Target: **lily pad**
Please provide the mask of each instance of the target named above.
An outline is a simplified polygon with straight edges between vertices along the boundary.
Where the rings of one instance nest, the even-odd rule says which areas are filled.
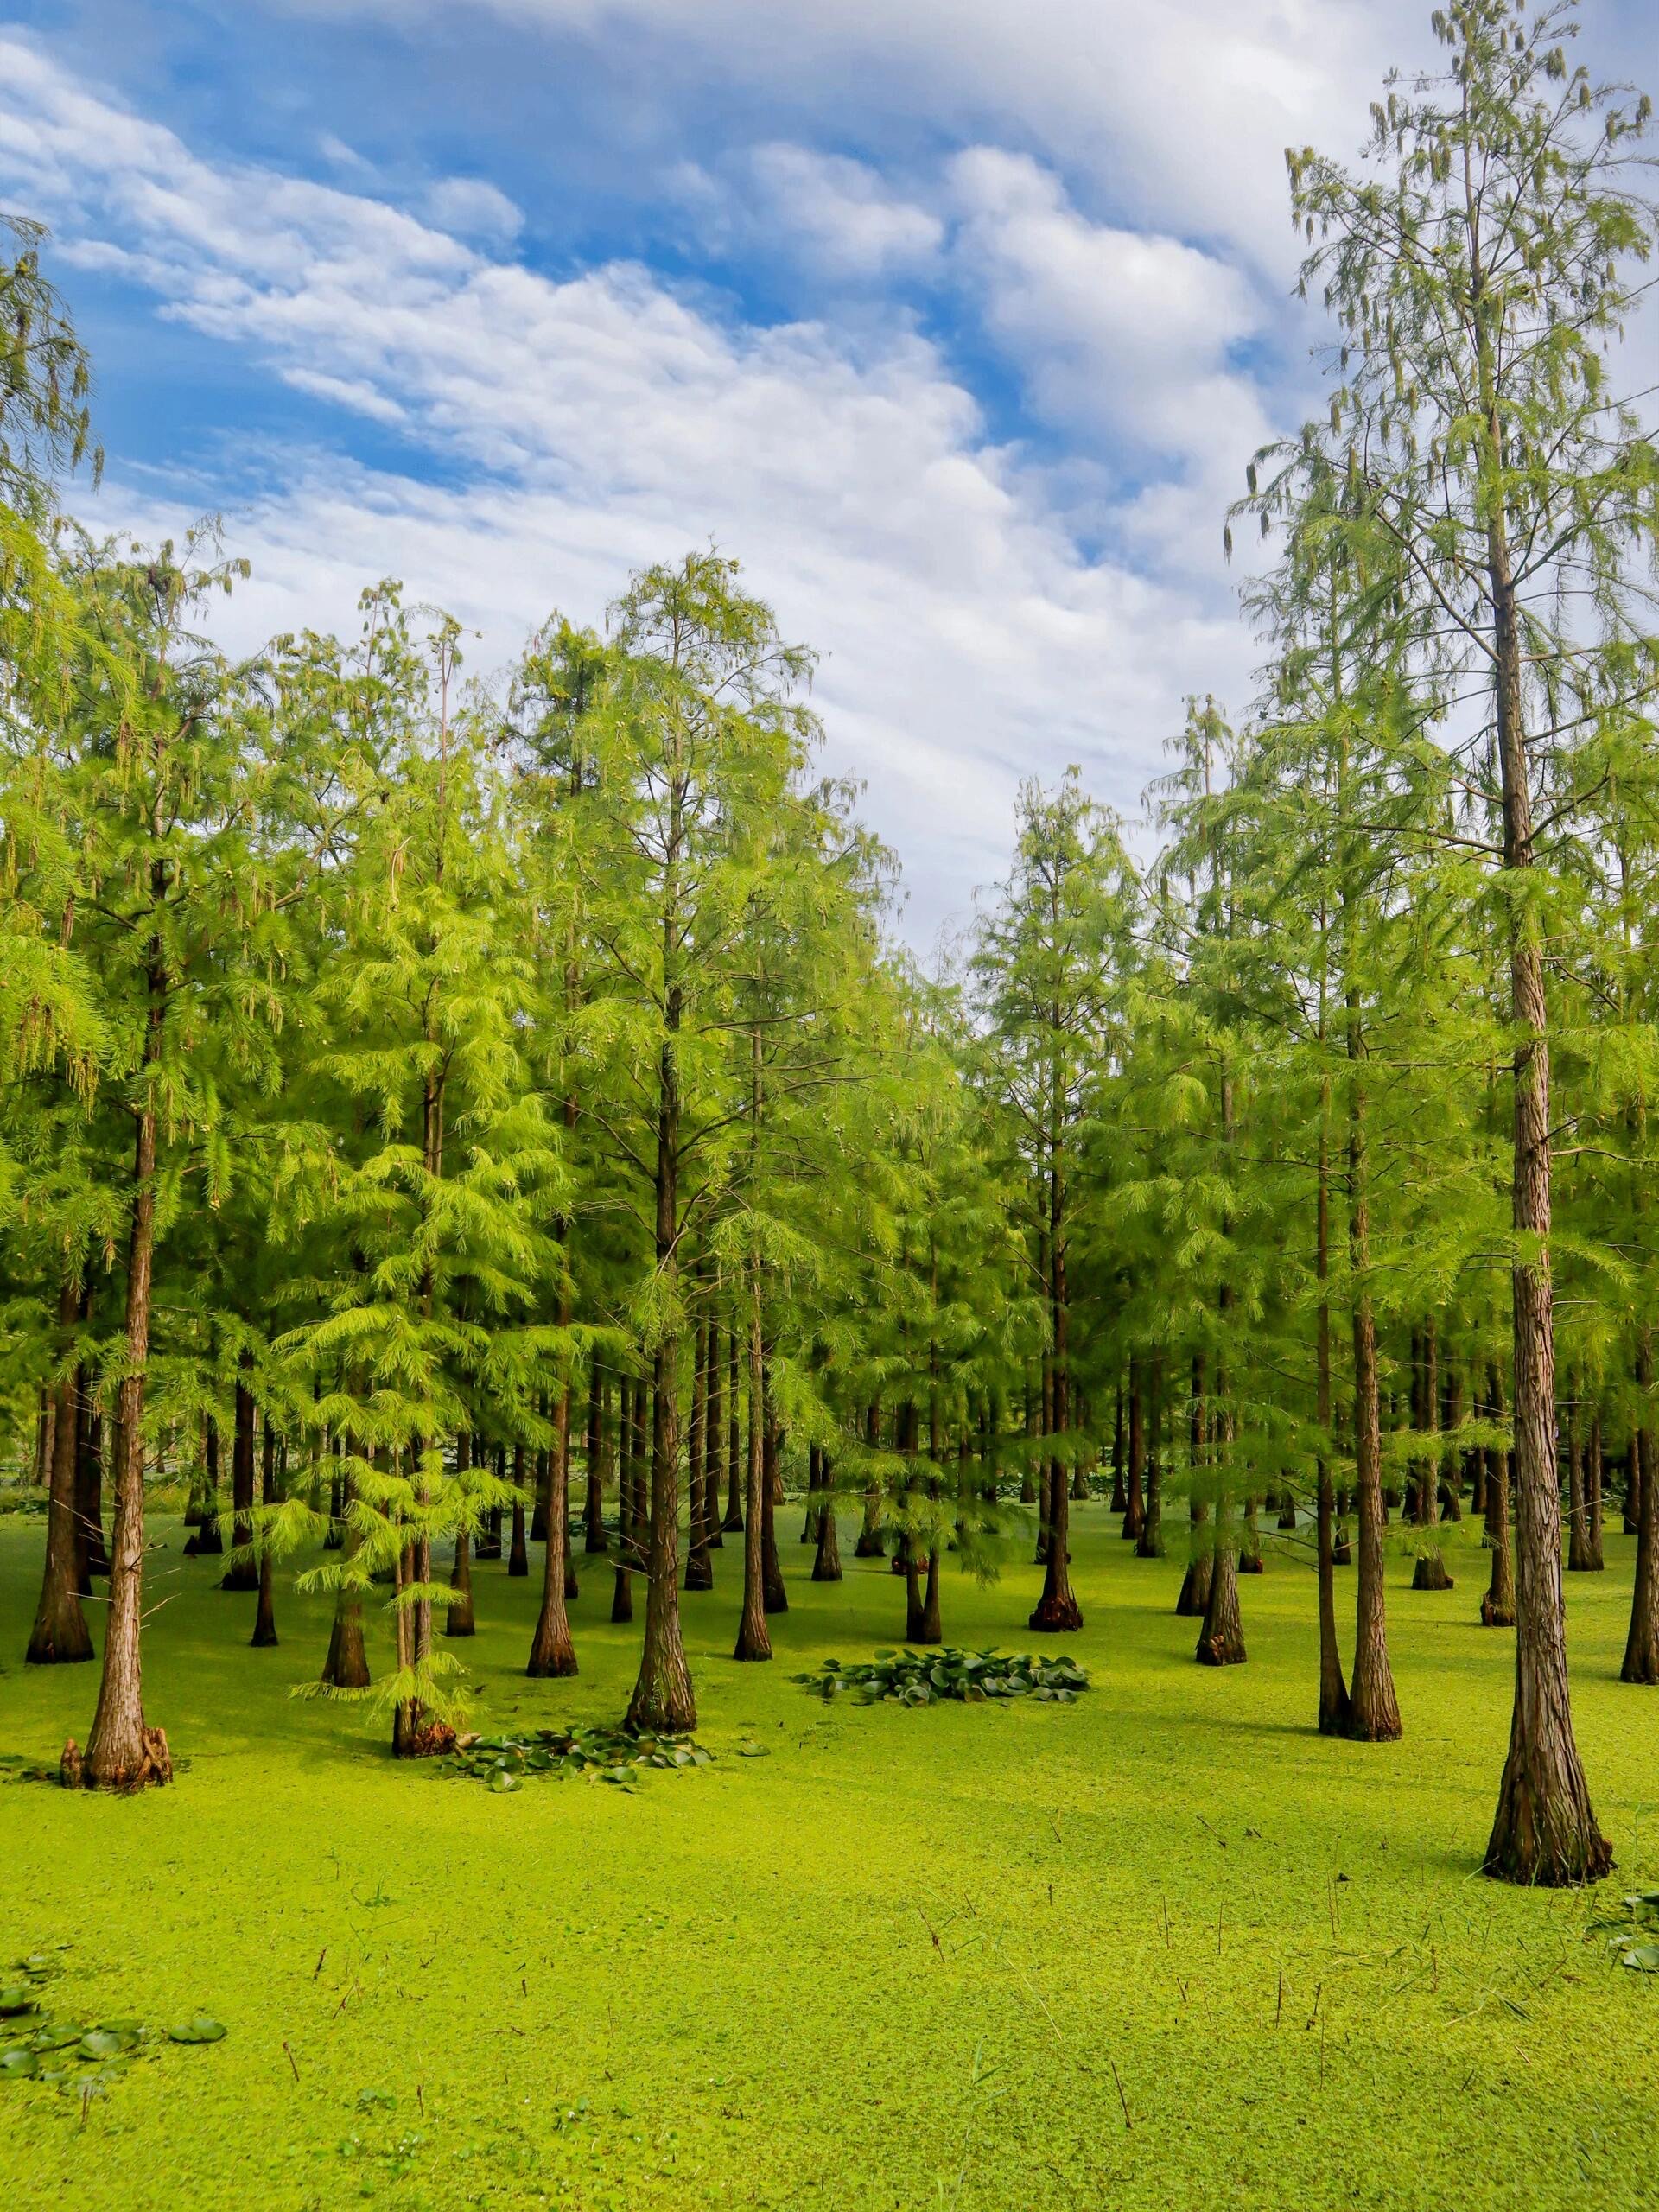
[[[224,2038],[227,2032],[225,2025],[211,2017],[199,2012],[181,2023],[168,2026],[167,2032],[169,2039],[177,2043],[194,2044],[213,2043]]]

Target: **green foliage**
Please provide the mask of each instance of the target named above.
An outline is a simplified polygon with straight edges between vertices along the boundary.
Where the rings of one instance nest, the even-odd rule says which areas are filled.
[[[859,1701],[925,1705],[949,1699],[968,1703],[1029,1697],[1039,1702],[1070,1702],[1089,1685],[1086,1671],[1070,1656],[1050,1659],[1033,1653],[1001,1653],[993,1649],[974,1651],[944,1646],[928,1652],[879,1650],[868,1663],[826,1658],[818,1675],[798,1675],[793,1678],[830,1701],[849,1690],[858,1692]]]

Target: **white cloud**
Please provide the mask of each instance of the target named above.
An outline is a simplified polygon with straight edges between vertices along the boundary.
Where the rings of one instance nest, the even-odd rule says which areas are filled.
[[[1089,182],[1119,219],[1230,242],[1282,278],[1297,257],[1287,216],[1281,154],[1287,143],[1357,142],[1385,67],[1433,55],[1427,0],[1166,0],[1137,8],[1084,0],[818,0],[785,8],[770,0],[309,0],[337,13],[343,4],[406,23],[415,37],[439,11],[473,10],[599,43],[624,42],[652,55],[651,84],[640,95],[671,102],[683,84],[727,83],[849,118],[872,145],[925,118],[931,131],[960,137],[1006,136]]]
[[[524,212],[505,194],[486,180],[457,176],[443,179],[429,188],[422,200],[423,212],[437,228],[474,239],[495,244],[510,244],[524,227]]]
[[[863,163],[839,156],[826,156],[791,143],[772,143],[756,148],[749,160],[760,223],[790,233],[825,272],[832,276],[872,276],[925,261],[936,251],[943,238],[943,226],[935,213],[892,194],[877,173]]]
[[[739,556],[788,629],[826,652],[818,689],[836,768],[868,778],[870,819],[906,858],[920,937],[1006,861],[1009,804],[1019,776],[1079,761],[1101,797],[1131,808],[1189,690],[1237,690],[1249,651],[1212,567],[1158,579],[1081,551],[1078,531],[1108,537],[1147,526],[1135,510],[1098,509],[1084,474],[1060,480],[988,437],[978,406],[935,346],[905,327],[855,349],[834,329],[810,320],[764,329],[728,323],[634,264],[614,263],[560,281],[500,259],[367,195],[198,160],[173,136],[90,96],[35,49],[0,39],[0,185],[48,216],[78,254],[111,257],[175,315],[320,397],[390,423],[445,463],[444,487],[321,454],[273,456],[267,490],[228,515],[233,543],[256,566],[231,618],[251,643],[253,629],[349,624],[357,588],[391,572],[486,634],[480,664],[504,658],[551,605],[594,620],[632,565],[713,538]],[[1090,289],[1062,282],[1073,249],[1090,273],[1098,244],[1035,169],[980,168],[975,219],[1010,288],[1009,328],[1038,350],[1124,343],[1084,318],[1084,338],[1068,337]],[[109,520],[176,530],[181,515],[121,472],[118,455],[100,505]],[[1195,304],[1169,345],[1195,378],[1207,361]],[[1177,257],[1164,281],[1196,302],[1219,279]]]

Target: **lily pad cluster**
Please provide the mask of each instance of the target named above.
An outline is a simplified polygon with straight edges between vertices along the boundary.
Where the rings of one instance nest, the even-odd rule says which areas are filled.
[[[1608,1938],[1609,1947],[1624,1967],[1638,1972],[1659,1974],[1659,1888],[1625,1895],[1621,1903],[1627,1918],[1616,1924]]]
[[[169,2024],[130,2018],[86,2020],[48,2009],[47,1986],[61,1969],[50,1954],[36,1953],[14,1961],[0,1993],[0,2081],[31,2081],[79,2098],[104,2095],[135,2063],[168,2044],[200,2044],[220,2041],[227,2032],[223,2024],[201,2012]]]
[[[856,1691],[860,1701],[922,1706],[946,1700],[978,1703],[998,1699],[1029,1698],[1036,1701],[1071,1702],[1090,1686],[1085,1670],[1070,1656],[942,1648],[928,1651],[879,1649],[870,1662],[845,1663],[833,1657],[825,1660],[818,1672],[793,1677],[828,1700]]]
[[[520,1733],[459,1738],[454,1751],[440,1763],[439,1772],[481,1781],[498,1795],[517,1790],[528,1777],[582,1776],[621,1786],[632,1785],[643,1770],[672,1770],[709,1765],[714,1755],[689,1737],[639,1733],[599,1726],[569,1729],[543,1729]]]

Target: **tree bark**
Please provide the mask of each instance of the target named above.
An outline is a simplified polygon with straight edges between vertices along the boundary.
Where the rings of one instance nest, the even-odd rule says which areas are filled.
[[[525,1671],[531,1678],[540,1679],[575,1676],[579,1671],[568,1615],[566,1596],[566,1563],[569,1529],[569,1467],[573,1386],[567,1378],[562,1386],[555,1412],[555,1437],[550,1461],[542,1602]],[[567,1330],[571,1318],[568,1294],[561,1300],[560,1322]]]
[[[1145,1375],[1143,1360],[1139,1354],[1131,1354],[1129,1364],[1129,1402],[1128,1454],[1122,1537],[1132,1541],[1139,1538],[1144,1516],[1143,1484],[1145,1459],[1144,1421]]]
[[[262,1535],[258,1541],[258,1596],[255,1624],[251,1641],[252,1648],[274,1648],[278,1641],[274,1616],[274,1558],[270,1541]],[[277,1481],[276,1466],[277,1439],[267,1415],[264,1424],[261,1500],[267,1508],[277,1503]]]
[[[696,1726],[696,1701],[683,1642],[677,1600],[679,1403],[677,1333],[665,1323],[652,1352],[652,1427],[645,1619],[640,1668],[626,1714],[629,1728],[656,1732],[687,1732]],[[680,1103],[677,1043],[681,1004],[677,985],[669,986],[666,1000],[665,1027],[658,1063],[655,1243],[657,1268],[672,1298],[676,1273]]]
[[[126,1790],[168,1783],[173,1777],[165,1734],[146,1725],[142,1696],[143,1569],[144,1548],[143,1412],[149,1349],[153,1275],[157,1125],[148,1080],[160,1054],[166,989],[159,944],[152,944],[148,973],[149,1007],[136,1128],[125,1306],[126,1358],[118,1392],[120,1451],[117,1471],[110,1603],[99,1699],[80,1773],[84,1787]],[[152,871],[152,891],[157,900],[166,893],[164,864],[157,861]]]
[[[762,1424],[764,1359],[758,1265],[752,1268],[748,1369],[748,1430],[747,1510],[740,1515],[739,1524],[744,1529],[743,1600],[734,1657],[738,1661],[767,1661],[773,1656],[766,1616],[762,1542],[763,1501],[766,1477]],[[735,1420],[737,1396],[734,1373],[732,1395],[733,1416]]]
[[[1052,1362],[1052,1409],[1056,1435],[1065,1433],[1070,1419],[1069,1306],[1060,1141],[1057,1131],[1052,1140],[1048,1244]],[[1027,1625],[1040,1632],[1075,1632],[1083,1627],[1083,1616],[1069,1576],[1069,1486],[1063,1461],[1057,1458],[1051,1464],[1044,1589]],[[929,1584],[934,1624],[938,1618],[937,1552],[930,1559]],[[930,1641],[938,1641],[937,1628]]]
[[[80,1418],[76,1385],[78,1369],[66,1365],[54,1394],[46,1554],[40,1599],[25,1656],[27,1665],[76,1664],[92,1659],[94,1649],[79,1593],[78,1551],[75,1526],[77,1439]],[[67,1274],[60,1288],[57,1350],[60,1362],[67,1362],[80,1306],[79,1285]]]
[[[1316,1208],[1316,1275],[1321,1289],[1316,1324],[1316,1409],[1322,1444],[1316,1463],[1316,1524],[1319,1653],[1319,1672],[1317,1726],[1321,1736],[1344,1736],[1351,1723],[1350,1699],[1342,1666],[1335,1615],[1335,1495],[1328,1452],[1333,1427],[1331,1307],[1326,1292],[1330,1257],[1330,1166],[1328,1135],[1322,1125],[1319,1142]],[[1328,1123],[1331,1093],[1326,1084],[1323,1110]]]
[[[1351,1077],[1348,1147],[1351,1264],[1354,1285],[1351,1300],[1357,1551],[1356,1638],[1346,1734],[1354,1741],[1396,1741],[1403,1734],[1387,1643],[1384,1540],[1386,1517],[1381,1464],[1381,1408],[1376,1331],[1370,1280],[1370,1220],[1364,1094],[1359,1071],[1363,1055],[1357,993],[1349,991],[1346,1043]]]
[[[1630,1450],[1639,1459],[1640,1486],[1637,1550],[1630,1619],[1620,1678],[1626,1683],[1659,1685],[1659,1431],[1656,1430],[1654,1413],[1654,1332],[1651,1324],[1643,1324],[1639,1335],[1636,1369],[1639,1410],[1632,1427]]]
[[[251,1592],[257,1589],[258,1570],[249,1552],[252,1539],[251,1515],[255,1490],[255,1402],[244,1378],[253,1369],[253,1353],[245,1347],[238,1355],[235,1389],[232,1480],[232,1556],[219,1586],[228,1592]]]
[[[1573,1733],[1566,1644],[1554,1408],[1553,1299],[1548,1241],[1551,1226],[1550,1059],[1544,972],[1535,918],[1516,900],[1510,906],[1511,1008],[1515,1026],[1512,1215],[1518,1246],[1511,1272],[1514,1383],[1516,1656],[1510,1743],[1484,1864],[1489,1875],[1526,1885],[1570,1885],[1602,1878],[1611,1865],[1611,1851],[1596,1823]],[[1494,614],[1497,748],[1503,791],[1505,871],[1513,878],[1533,865],[1533,834],[1521,685],[1521,646],[1503,509],[1495,499],[1488,520],[1488,573]],[[1503,453],[1503,429],[1491,400],[1487,427],[1494,460]]]

